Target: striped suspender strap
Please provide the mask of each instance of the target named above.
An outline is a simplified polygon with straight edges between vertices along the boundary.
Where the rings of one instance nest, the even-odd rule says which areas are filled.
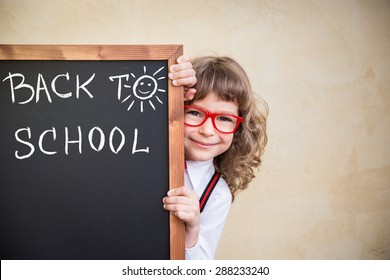
[[[200,212],[202,212],[211,194],[214,189],[220,178],[220,174],[216,171],[215,171],[209,182],[202,195],[199,201],[200,205]]]

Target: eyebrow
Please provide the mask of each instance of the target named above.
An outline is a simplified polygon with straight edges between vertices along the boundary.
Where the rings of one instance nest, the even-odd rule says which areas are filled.
[[[213,110],[213,112],[206,109],[201,106],[193,104],[189,106],[192,106],[197,107],[202,109],[203,110],[210,112],[214,114],[226,114],[230,115],[239,116],[239,112],[235,113],[234,113],[230,111],[218,111],[214,112]]]

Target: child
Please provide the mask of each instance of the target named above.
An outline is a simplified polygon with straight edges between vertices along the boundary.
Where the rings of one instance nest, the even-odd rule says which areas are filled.
[[[225,57],[200,57],[192,62],[197,81],[195,86],[196,92],[190,91],[190,100],[185,101],[184,118],[185,126],[184,141],[186,165],[185,176],[185,186],[171,190],[163,200],[164,208],[185,222],[185,253],[186,259],[213,259],[232,201],[238,192],[247,188],[249,183],[254,177],[254,169],[260,165],[264,148],[267,142],[266,127],[266,120],[268,113],[268,106],[263,102],[261,103],[263,111],[261,112],[255,100],[247,75],[239,64],[231,58]]]

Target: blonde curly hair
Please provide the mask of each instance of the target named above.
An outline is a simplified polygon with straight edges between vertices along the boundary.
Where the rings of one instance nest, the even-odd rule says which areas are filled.
[[[266,132],[266,121],[269,109],[267,103],[261,99],[256,99],[251,87],[248,77],[242,67],[234,60],[228,57],[205,56],[197,58],[192,61],[193,67],[196,72],[197,81],[195,88],[197,91],[193,100],[185,102],[189,105],[198,100],[202,100],[211,92],[216,93],[222,101],[234,101],[238,106],[239,115],[244,118],[238,130],[235,132],[232,143],[228,150],[222,154],[214,158],[214,164],[216,169],[224,179],[228,185],[232,194],[233,200],[238,192],[247,188],[249,183],[254,177],[254,169],[260,166],[261,162],[261,157],[268,140]]]

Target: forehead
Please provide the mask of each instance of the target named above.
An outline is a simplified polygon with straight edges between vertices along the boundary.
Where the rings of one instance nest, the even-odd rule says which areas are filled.
[[[198,106],[208,111],[213,112],[226,112],[234,114],[238,114],[238,106],[236,102],[223,100],[214,92],[210,92],[210,93],[206,95],[203,99],[199,100],[195,100],[192,104],[193,105]]]

